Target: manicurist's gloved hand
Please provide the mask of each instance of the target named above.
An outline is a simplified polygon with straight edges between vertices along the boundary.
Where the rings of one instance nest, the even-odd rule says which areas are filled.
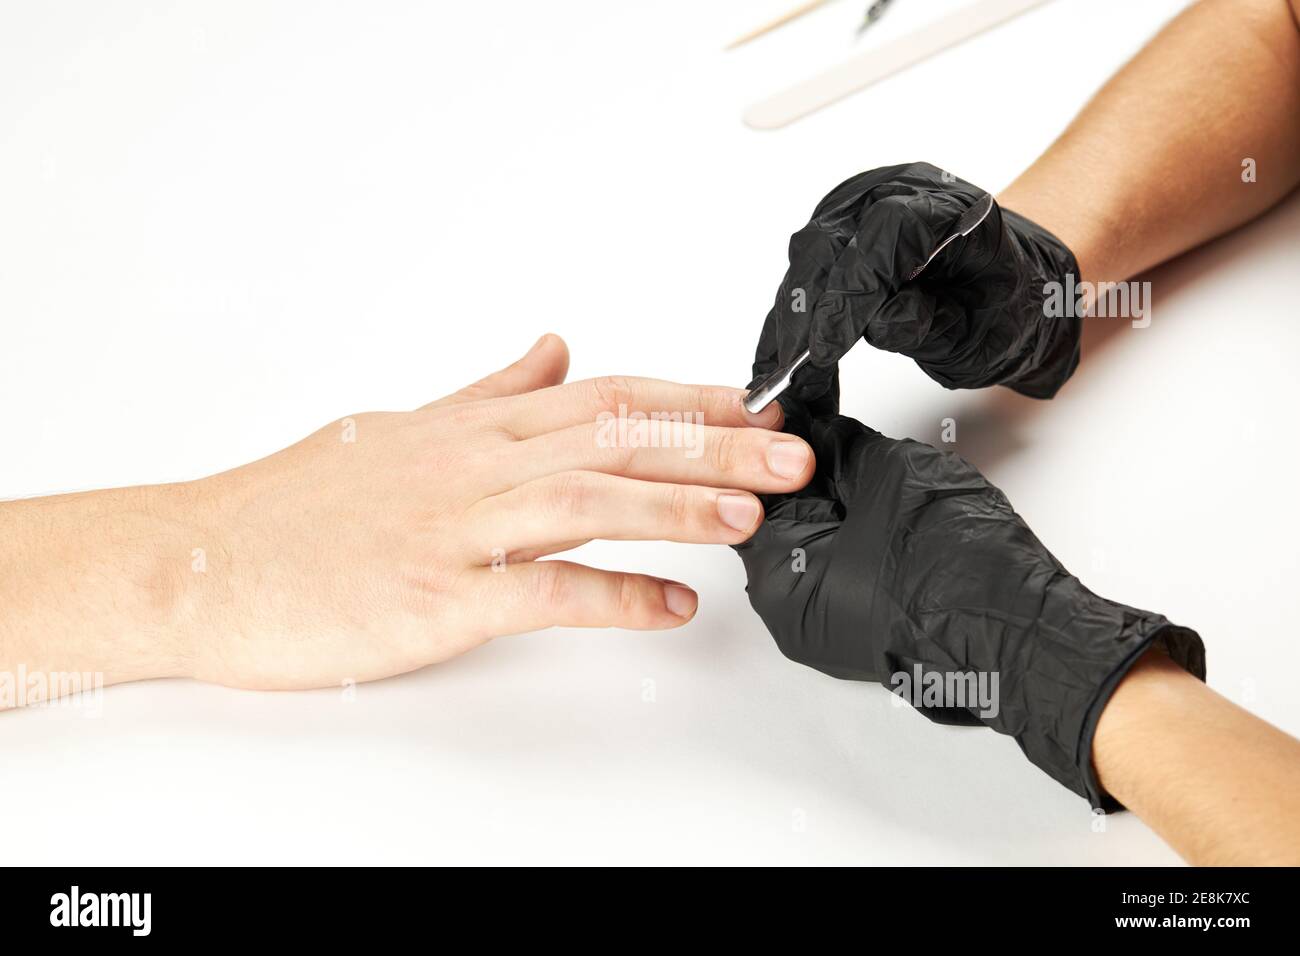
[[[1078,364],[1081,320],[1063,307],[1068,293],[1067,273],[1079,280],[1075,257],[1061,241],[1034,222],[996,205],[974,232],[949,244],[913,281],[907,279],[948,235],[961,214],[985,192],[924,162],[869,170],[840,184],[819,203],[809,223],[790,238],[788,269],[761,334],[755,381],[810,348],[811,360],[794,378],[793,394],[806,403],[836,398],[835,364],[862,337],[878,348],[908,354],[930,376],[948,388],[972,388],[1003,384],[1034,398],[1051,398]],[[1047,283],[1060,283],[1060,297],[1048,305]],[[822,413],[829,405],[813,405]]]
[[[811,442],[818,467],[812,482],[796,493],[764,496],[767,518],[751,539],[736,547],[746,566],[750,601],[787,657],[836,677],[880,682],[900,692],[934,721],[985,725],[1014,737],[1031,762],[1099,808],[1117,806],[1100,790],[1090,759],[1092,738],[1101,711],[1125,671],[1154,643],[1184,668],[1204,680],[1204,649],[1199,635],[1156,614],[1100,598],[1069,573],[1037,539],[1000,491],[963,459],[914,441],[890,439],[852,419],[835,414],[815,419],[786,396],[786,428]],[[967,696],[925,697],[924,687],[953,687],[962,680]],[[996,687],[997,694],[974,704],[972,690]]]

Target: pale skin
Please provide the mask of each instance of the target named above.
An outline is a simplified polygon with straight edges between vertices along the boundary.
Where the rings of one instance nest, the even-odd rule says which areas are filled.
[[[568,349],[559,337],[547,334],[516,364],[415,411],[360,414],[330,425],[276,455],[199,481],[7,502],[0,509],[0,672],[101,673],[105,683],[183,676],[244,688],[297,689],[376,679],[440,662],[499,636],[559,626],[665,629],[684,625],[696,612],[698,597],[688,586],[640,574],[596,569],[551,557],[595,538],[734,544],[747,539],[763,518],[756,492],[790,492],[808,482],[815,464],[803,440],[779,433],[780,408],[752,417],[741,408],[742,390],[612,376],[564,385]],[[622,439],[599,419],[622,405],[632,412],[675,413],[700,423],[652,443],[648,425],[631,424]]]
[[[306,688],[384,677],[444,660],[496,637],[555,625],[657,629],[680,626],[695,614],[698,598],[687,586],[633,573],[596,570],[549,557],[595,537],[735,544],[750,536],[763,518],[754,492],[788,492],[806,484],[814,468],[810,449],[781,433],[777,406],[756,420],[740,410],[738,390],[613,377],[564,385],[568,350],[550,335],[516,364],[418,411],[354,415],[355,441],[342,440],[347,423],[336,423],[262,461],[191,483],[103,491],[0,504],[0,671],[100,672],[107,683],[180,676],[251,688]],[[1075,251],[1084,280],[1119,282],[1259,216],[1300,182],[1300,0],[1209,0],[1179,17],[1103,89],[1062,136],[998,201],[1051,229]],[[1101,783],[1193,864],[1300,863],[1300,743],[1228,701],[1153,651],[1133,667],[1106,705],[1094,740],[1093,761]],[[596,417],[622,403],[636,410],[704,413],[698,458],[673,449],[601,447]],[[1242,183],[1243,159],[1256,160],[1257,182]]]
[[[1291,192],[1300,179],[1300,0],[1211,0],[1196,4],[1173,21],[1096,95],[1055,144],[998,197],[1000,202],[1051,229],[1074,250],[1084,280],[1122,281],[1255,218]],[[1104,709],[1093,744],[1093,761],[1102,784],[1194,865],[1300,864],[1300,741],[1246,712],[1153,651],[1131,670]],[[1255,160],[1255,182],[1242,182],[1245,159]]]

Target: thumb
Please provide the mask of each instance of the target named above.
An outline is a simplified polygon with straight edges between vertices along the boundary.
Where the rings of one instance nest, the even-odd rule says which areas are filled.
[[[935,298],[919,283],[903,287],[895,294],[878,303],[861,302],[855,323],[863,328],[863,335],[870,344],[880,349],[916,357],[930,341],[936,329],[937,305]]]
[[[552,333],[542,335],[523,357],[512,364],[477,381],[450,395],[424,406],[425,409],[522,394],[562,383],[568,371],[569,357],[567,346],[562,338]]]
[[[909,276],[924,263],[948,219],[949,207],[955,200],[921,191],[887,196],[865,210],[855,239],[837,260],[828,277],[827,290],[814,311],[809,347],[813,366],[824,368],[834,364],[864,335],[869,324],[889,299],[905,288]]]

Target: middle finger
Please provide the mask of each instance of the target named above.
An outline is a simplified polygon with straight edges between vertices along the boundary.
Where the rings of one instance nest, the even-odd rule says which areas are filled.
[[[574,426],[512,444],[509,454],[512,485],[555,473],[585,470],[642,479],[771,493],[791,492],[804,486],[812,476],[815,462],[811,448],[798,437],[761,428],[734,428],[656,421],[618,419]]]

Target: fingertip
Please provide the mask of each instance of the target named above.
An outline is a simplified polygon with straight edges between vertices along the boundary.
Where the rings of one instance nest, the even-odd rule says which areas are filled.
[[[747,393],[742,391],[737,398],[745,422],[751,426],[780,432],[784,424],[784,413],[780,403],[774,400],[758,413],[751,413],[744,406],[744,400]]]
[[[805,472],[801,477],[797,486],[798,489],[804,488],[812,479],[816,471],[817,464],[816,459],[816,455],[810,445],[809,452],[809,461],[808,466]]]
[[[539,366],[542,370],[542,376],[548,384],[559,384],[563,382],[569,369],[570,356],[567,344],[562,337],[557,334],[548,332],[542,335],[534,344],[521,360],[522,363]]]
[[[548,332],[542,334],[529,349],[525,356],[526,357],[539,353],[544,349],[553,348],[558,346],[568,348],[562,337],[555,333]]]
[[[569,352],[568,347],[566,342],[558,333],[547,332],[542,335],[537,344],[540,347],[555,351],[564,355],[567,359]]]
[[[784,481],[791,483],[791,488],[801,488],[809,482],[815,470],[815,455],[811,446],[801,438],[794,436],[786,436],[770,445],[767,451],[767,464],[772,473]]]
[[[663,585],[664,599],[664,605],[667,611],[682,623],[690,620],[695,614],[698,607],[698,595],[691,589],[678,583],[665,581]]]
[[[722,493],[717,497],[716,506],[719,517],[725,525],[742,536],[739,540],[747,540],[757,529],[763,518],[763,511],[761,503],[757,497],[749,493],[736,491]]]

